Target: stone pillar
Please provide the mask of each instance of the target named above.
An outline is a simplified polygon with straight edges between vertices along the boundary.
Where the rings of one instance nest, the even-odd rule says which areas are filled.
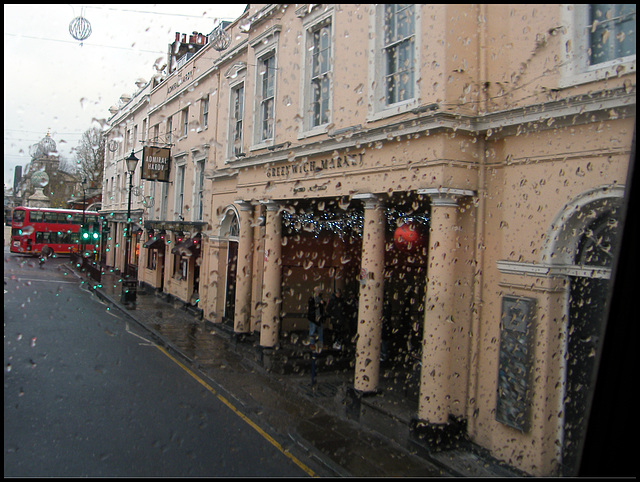
[[[250,329],[251,301],[251,296],[253,265],[253,238],[252,219],[253,207],[249,202],[237,202],[239,209],[239,228],[238,251],[236,282],[235,310],[234,319],[234,332],[239,333],[248,333]]]
[[[263,286],[262,283],[257,281],[263,279],[264,265],[264,245],[266,226],[266,213],[262,214],[264,209],[262,204],[255,205],[253,222],[256,227],[253,231],[253,277],[257,280],[253,283],[252,281],[250,331],[253,332],[259,331],[260,327],[262,309],[261,305],[262,301]]]
[[[262,311],[260,333],[260,346],[265,347],[273,347],[277,344],[279,336],[281,305],[281,243],[282,233],[280,207],[276,202],[266,202],[267,210],[264,261],[263,290],[262,301]]]
[[[423,339],[421,379],[418,418],[432,424],[440,425],[448,423],[452,398],[451,359],[454,323],[453,316],[455,271],[452,261],[455,257],[457,230],[457,202],[455,197],[442,194],[431,194],[431,213],[429,243],[429,258]]]
[[[386,219],[382,200],[374,195],[365,195],[359,197],[365,201],[364,212],[364,219],[360,277],[361,281],[359,300],[355,375],[354,386],[355,390],[365,393],[376,392],[378,385],[379,375],[383,310],[385,237]]]

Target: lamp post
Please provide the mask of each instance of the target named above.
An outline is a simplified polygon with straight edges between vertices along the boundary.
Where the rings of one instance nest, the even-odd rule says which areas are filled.
[[[85,177],[82,178],[81,184],[83,192],[82,218],[82,228],[80,233],[81,239],[80,238],[82,258],[86,257],[85,256],[85,242],[84,235],[86,231],[85,220],[86,198],[86,190],[85,188],[87,181]]]
[[[129,260],[130,252],[130,245],[132,241],[131,232],[131,207],[132,185],[132,180],[138,160],[134,153],[133,149],[129,157],[125,159],[126,163],[126,167],[130,177],[127,214],[127,222],[125,246],[124,275],[124,279],[122,287],[122,292],[121,301],[125,304],[133,303],[135,306],[136,296],[136,280],[130,280]]]

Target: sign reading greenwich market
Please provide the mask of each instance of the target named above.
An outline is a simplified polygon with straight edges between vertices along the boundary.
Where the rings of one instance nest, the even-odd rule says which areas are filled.
[[[142,168],[141,179],[164,182],[169,182],[170,166],[170,148],[145,146],[143,150]]]
[[[266,169],[266,177],[271,178],[284,177],[303,176],[316,173],[320,171],[346,171],[362,167],[364,163],[364,153],[352,154],[317,160],[309,160],[305,158],[302,162],[282,165],[278,166],[271,166]]]

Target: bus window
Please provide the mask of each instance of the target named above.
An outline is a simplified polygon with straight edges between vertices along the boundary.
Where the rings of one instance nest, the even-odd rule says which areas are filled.
[[[59,213],[59,215],[58,222],[64,224],[68,224],[72,223],[72,215],[68,213],[67,214]]]
[[[73,214],[71,218],[71,222],[74,224],[82,224],[83,218],[82,214]]]
[[[58,221],[58,213],[54,212],[45,212],[44,215],[44,222],[47,223],[57,223]]]
[[[38,211],[32,211],[30,212],[29,213],[29,222],[42,222],[43,217],[43,213]]]
[[[21,223],[24,222],[25,216],[25,211],[21,210],[14,210],[13,215],[13,222]]]

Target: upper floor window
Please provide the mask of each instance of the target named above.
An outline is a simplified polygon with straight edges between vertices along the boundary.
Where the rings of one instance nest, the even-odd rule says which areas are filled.
[[[274,133],[275,99],[275,54],[272,52],[260,59],[259,80],[260,97],[259,118],[259,125],[260,131],[258,141],[264,141],[273,139]]]
[[[384,31],[383,54],[385,66],[385,102],[389,105],[414,98],[414,44],[415,40],[414,23],[414,4],[387,4],[384,8]]]
[[[188,107],[182,110],[182,132],[181,134],[183,137],[188,135],[188,112],[189,111]]]
[[[636,54],[636,4],[591,4],[589,8],[589,44],[590,64],[593,65]]]
[[[231,143],[232,149],[231,156],[237,156],[242,152],[243,130],[244,95],[244,84],[240,84],[232,89],[232,105],[231,107],[232,111],[230,131],[231,133]]]
[[[167,142],[167,143],[171,143],[172,139],[172,129],[173,131],[172,122],[172,116],[169,116],[167,120],[166,134]]]
[[[184,205],[184,193],[185,171],[185,165],[177,166],[176,177],[176,216],[181,219],[183,219],[182,213]]]
[[[205,96],[201,101],[201,106],[202,118],[201,125],[204,130],[208,127],[209,109],[209,96]]]
[[[312,38],[311,81],[311,127],[315,127],[329,122],[330,106],[330,76],[332,68],[331,55],[331,23],[318,26],[311,33]]]
[[[196,171],[197,178],[196,189],[196,208],[195,212],[196,220],[200,221],[203,219],[204,203],[204,177],[205,161],[201,160],[196,163],[197,170]]]
[[[636,20],[636,4],[573,4],[561,7],[561,23],[567,27],[562,30],[562,42],[559,87],[564,87],[601,80],[614,76],[623,75],[636,72],[636,34],[635,30]]]

